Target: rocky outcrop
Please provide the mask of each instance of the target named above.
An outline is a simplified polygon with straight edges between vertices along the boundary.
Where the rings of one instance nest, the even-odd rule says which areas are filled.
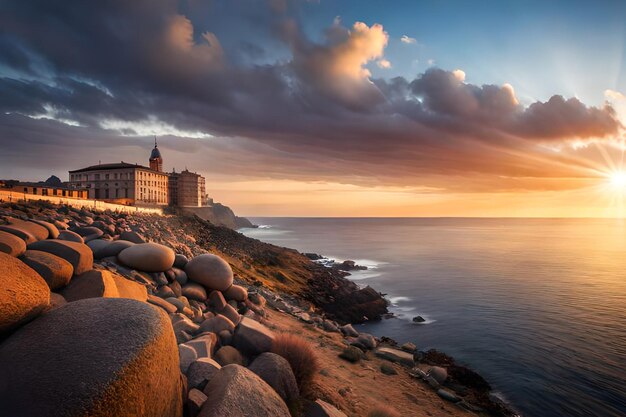
[[[184,207],[179,209],[180,213],[195,215],[204,220],[208,221],[217,226],[223,226],[232,229],[255,227],[248,219],[236,216],[230,208],[219,203],[212,204],[214,205],[202,207]]]
[[[179,376],[178,355],[175,338],[167,315],[146,304],[132,300],[99,298],[77,301],[49,313],[21,328],[0,345],[0,409],[2,413],[14,417],[29,416],[128,416],[163,417],[180,416],[182,412],[182,384]]]

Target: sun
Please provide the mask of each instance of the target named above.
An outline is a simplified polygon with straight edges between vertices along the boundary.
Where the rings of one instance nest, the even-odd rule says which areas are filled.
[[[618,171],[611,173],[609,177],[610,184],[614,187],[620,189],[626,189],[626,171]]]

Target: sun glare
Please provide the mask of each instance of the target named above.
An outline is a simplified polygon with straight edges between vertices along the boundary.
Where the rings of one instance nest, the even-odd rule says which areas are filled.
[[[626,172],[624,171],[618,171],[611,174],[609,179],[612,186],[616,188],[622,189],[626,188]]]

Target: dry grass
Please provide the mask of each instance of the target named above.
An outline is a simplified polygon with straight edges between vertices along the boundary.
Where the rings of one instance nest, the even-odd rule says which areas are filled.
[[[278,334],[275,338],[271,351],[283,357],[289,362],[301,392],[304,394],[311,389],[311,385],[316,375],[320,369],[320,361],[313,345],[304,338],[291,334]]]
[[[385,405],[380,404],[374,407],[369,413],[366,417],[401,417],[400,413],[392,407]]]

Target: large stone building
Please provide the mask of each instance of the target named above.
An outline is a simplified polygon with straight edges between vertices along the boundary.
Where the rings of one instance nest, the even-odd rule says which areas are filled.
[[[163,160],[155,139],[155,146],[151,152],[149,160],[149,167],[124,162],[95,165],[80,169],[69,171],[70,183],[72,188],[88,190],[88,197],[92,199],[129,205],[154,205],[158,206],[169,205],[199,207],[205,205],[207,201],[204,177],[186,170],[180,173],[163,173]]]

